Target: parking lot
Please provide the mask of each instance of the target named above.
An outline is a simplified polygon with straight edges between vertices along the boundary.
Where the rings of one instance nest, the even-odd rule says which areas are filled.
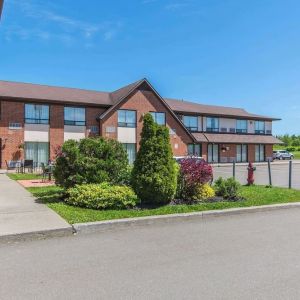
[[[271,167],[272,181],[273,186],[284,187],[288,187],[289,179],[289,161],[277,161],[271,163]],[[268,164],[266,163],[258,163],[253,165],[256,167],[256,171],[254,172],[255,184],[264,185],[269,185]],[[222,165],[213,165],[214,175],[214,180],[221,176],[224,178],[228,178],[233,176],[233,166],[234,165],[230,164]],[[300,190],[300,160],[293,160],[292,163],[292,187]],[[242,184],[247,184],[247,164],[236,164],[236,179]]]

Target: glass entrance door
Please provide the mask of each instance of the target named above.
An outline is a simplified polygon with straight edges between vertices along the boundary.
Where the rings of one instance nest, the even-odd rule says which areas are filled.
[[[215,163],[219,162],[219,145],[217,144],[208,144],[208,155],[207,159],[209,163]]]

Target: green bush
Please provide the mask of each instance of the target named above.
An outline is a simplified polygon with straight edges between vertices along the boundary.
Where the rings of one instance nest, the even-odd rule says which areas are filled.
[[[200,201],[204,201],[215,196],[215,192],[213,188],[208,184],[207,183],[205,184],[200,184],[196,187],[195,192],[195,193],[192,198],[193,200]]]
[[[174,197],[177,184],[177,170],[176,163],[173,158],[169,135],[168,127],[157,125],[150,114],[146,114],[143,121],[144,121],[141,137],[140,148],[137,154],[132,173],[132,185],[136,193],[141,200],[142,204],[153,205],[161,205],[170,202]]]
[[[287,147],[286,150],[287,151],[289,152],[296,151],[296,148],[294,147]]]
[[[74,186],[78,184],[96,183],[107,182],[114,184],[122,184],[128,181],[130,170],[128,166],[128,161],[126,152],[121,143],[114,140],[99,138],[86,138],[79,141],[69,140],[64,143],[60,152],[58,152],[54,171],[55,182],[66,189]]]
[[[100,184],[91,184],[77,185],[74,187],[67,190],[67,196],[65,200],[69,204],[82,207],[94,209],[119,209],[132,208],[136,206],[137,202],[137,197],[134,192],[130,187],[126,186],[121,186],[111,185],[107,183],[102,183]]]
[[[215,188],[216,195],[222,197],[227,200],[231,200],[235,201],[235,200],[239,199],[239,193],[240,184],[233,178],[224,179],[221,177],[217,179],[214,185],[214,190]]]

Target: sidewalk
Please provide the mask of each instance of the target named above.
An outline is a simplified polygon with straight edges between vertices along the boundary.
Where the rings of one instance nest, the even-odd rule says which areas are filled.
[[[53,211],[43,204],[37,203],[30,193],[19,184],[17,182],[10,179],[5,174],[0,174],[0,239],[12,237],[16,238],[18,235],[23,236],[27,234],[33,236],[58,235],[72,234],[72,228],[69,224]]]

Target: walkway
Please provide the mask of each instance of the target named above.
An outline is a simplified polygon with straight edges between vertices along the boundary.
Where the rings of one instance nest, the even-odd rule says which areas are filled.
[[[51,231],[56,232],[71,232],[72,230],[71,226],[53,211],[43,204],[37,203],[31,194],[19,184],[17,182],[10,179],[5,174],[0,174],[0,238],[7,235],[13,235],[26,233]]]

